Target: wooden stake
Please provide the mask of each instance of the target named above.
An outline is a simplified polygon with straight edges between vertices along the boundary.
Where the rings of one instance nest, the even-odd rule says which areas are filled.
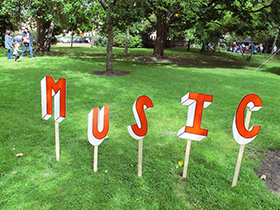
[[[244,145],[240,145],[239,153],[236,166],[235,172],[232,184],[232,187],[235,187],[237,184],[238,177],[241,165],[243,155],[245,147],[245,143]],[[245,127],[248,131],[249,128],[249,125],[251,116],[251,112],[249,108],[248,107],[245,121]]]
[[[59,123],[55,122],[55,141],[56,155],[56,161],[59,161],[60,159],[60,155],[59,140]]]
[[[138,177],[141,177],[142,175],[142,158],[143,144],[143,139],[140,139],[139,142],[138,157]]]
[[[191,140],[187,140],[187,144],[186,149],[185,159],[183,173],[183,178],[186,178],[188,166],[189,158],[190,151],[191,145]]]
[[[94,154],[93,167],[93,171],[96,172],[97,170],[98,156],[98,146],[94,146]]]

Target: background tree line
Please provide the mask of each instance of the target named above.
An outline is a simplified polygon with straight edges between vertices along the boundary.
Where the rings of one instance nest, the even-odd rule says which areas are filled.
[[[69,1],[71,0],[51,0],[47,1],[39,0],[3,0],[0,4],[0,44],[3,45],[3,37],[6,28],[13,30],[19,29],[21,22],[28,23],[29,27],[36,29],[37,46],[35,52],[40,53],[44,53],[50,51],[52,41],[56,35],[60,34],[64,31],[81,32],[98,31],[107,41],[107,70],[113,71],[112,58],[113,58],[112,49],[114,39],[118,46],[125,47],[126,54],[130,42],[134,46],[139,46],[148,45],[147,42],[151,33],[156,31],[157,35],[153,44],[155,57],[163,57],[167,39],[179,38],[190,41],[188,43],[198,40],[204,46],[209,42],[217,45],[218,40],[224,37],[223,35],[228,34],[237,39],[241,39],[248,36],[254,41],[265,45],[267,51],[277,43],[280,29],[279,13],[280,7],[280,0],[266,0],[262,1],[256,0],[236,0],[232,1],[222,0],[184,0],[180,1],[174,0],[129,0],[125,1],[117,0],[101,0],[97,1],[83,0]]]

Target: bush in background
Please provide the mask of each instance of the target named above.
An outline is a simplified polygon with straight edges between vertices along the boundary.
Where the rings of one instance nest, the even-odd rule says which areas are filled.
[[[0,48],[0,57],[6,57],[8,52],[9,51],[3,48]]]
[[[11,30],[12,32],[14,29],[14,28],[10,20],[11,19],[10,15],[6,14],[2,15],[0,15],[0,46],[4,46],[4,38],[6,30],[7,29]]]
[[[129,48],[138,48],[142,47],[142,39],[140,35],[130,35],[129,38]],[[114,38],[116,45],[116,46],[121,47],[125,47],[126,41],[126,34],[124,33],[118,33]]]
[[[93,41],[93,45],[95,45],[97,47],[106,47],[108,42],[108,39],[105,37],[100,37],[98,38]]]

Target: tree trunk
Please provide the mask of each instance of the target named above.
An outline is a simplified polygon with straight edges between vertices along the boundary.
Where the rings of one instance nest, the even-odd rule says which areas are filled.
[[[242,47],[243,46],[239,44],[239,46],[238,44],[242,57],[243,55],[243,59],[246,60],[246,58],[244,54],[244,52]]]
[[[49,52],[51,47],[52,33],[53,33],[54,25],[54,20],[52,19],[48,32],[46,42],[46,51]]]
[[[130,25],[128,25],[127,28],[126,40],[125,51],[124,51],[127,55],[128,51],[129,40],[130,30]]]
[[[93,39],[94,35],[95,31],[94,33],[94,28],[92,28],[91,35],[91,48],[93,48]]]
[[[205,47],[204,43],[202,43],[201,50],[200,49],[201,53],[205,51]]]
[[[171,48],[175,47],[175,38],[174,35],[170,42],[170,46]]]
[[[54,28],[54,23],[55,25],[54,19],[55,13],[56,15],[57,7],[54,7],[53,10],[53,17],[49,26],[47,35],[45,45],[46,47],[45,48],[47,52],[49,52],[51,47],[52,36]]]
[[[249,59],[248,57],[248,61],[250,61],[252,59],[254,51],[253,48],[253,43],[254,45],[253,40],[250,41],[252,41],[251,44],[251,53]]]
[[[37,41],[36,48],[35,52],[38,53],[45,53],[46,49],[45,48],[45,19],[43,18],[43,14],[42,9],[38,9],[37,17]]]
[[[106,23],[107,21],[108,38],[107,48],[106,65],[106,71],[113,71],[113,66],[112,62],[113,54],[112,50],[113,44],[113,23],[112,18],[108,12],[107,14],[107,18]]]
[[[165,42],[167,37],[168,29],[169,31],[169,26],[165,16],[162,11],[157,15],[156,32],[157,34],[154,49],[154,56],[160,58],[164,56],[164,50]]]
[[[189,38],[188,42],[188,46],[186,47],[188,47],[188,51],[190,51],[191,41]]]
[[[278,37],[280,32],[280,26],[277,30],[277,32],[275,36],[274,42],[272,46],[271,57],[274,52],[274,48],[277,42]]]
[[[268,50],[268,40],[267,36],[268,38],[268,33],[266,33],[265,44],[264,52],[265,54],[265,58],[266,58]]]
[[[73,46],[73,37],[74,35],[72,31],[71,36],[71,49]]]

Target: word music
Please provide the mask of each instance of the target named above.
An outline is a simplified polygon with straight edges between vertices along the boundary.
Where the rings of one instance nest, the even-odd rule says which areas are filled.
[[[186,125],[181,128],[177,133],[177,137],[189,140],[188,141],[187,150],[190,150],[191,140],[200,141],[206,137],[209,130],[201,128],[202,116],[203,111],[213,102],[213,96],[204,94],[190,92],[181,98],[181,104],[188,107],[188,112]],[[52,102],[52,98],[54,98],[54,119],[55,123],[61,123],[66,117],[66,79],[60,78],[56,83],[52,76],[46,76],[41,81],[41,97],[42,119],[47,120],[53,115]],[[248,127],[252,111],[258,111],[262,106],[262,100],[255,94],[247,94],[241,101],[234,116],[232,128],[234,138],[239,145],[243,145],[247,144],[255,139],[260,130],[260,126],[256,126]],[[96,156],[95,163],[96,161],[95,172],[97,169],[97,146],[100,145],[107,135],[109,130],[109,123],[110,105],[106,105],[100,109],[98,107],[94,107],[88,114],[88,140],[95,148],[94,152]],[[142,148],[140,149],[143,139],[146,135],[148,130],[148,124],[145,112],[146,110],[154,107],[152,100],[147,96],[143,95],[136,100],[133,105],[133,112],[136,123],[127,127],[128,131],[132,138],[141,141],[141,145],[139,142],[139,152],[142,155]],[[183,176],[186,174],[189,155],[189,151],[187,151],[186,156]],[[139,156],[139,160],[142,164],[142,157]],[[246,120],[244,119],[246,110],[247,108]]]

